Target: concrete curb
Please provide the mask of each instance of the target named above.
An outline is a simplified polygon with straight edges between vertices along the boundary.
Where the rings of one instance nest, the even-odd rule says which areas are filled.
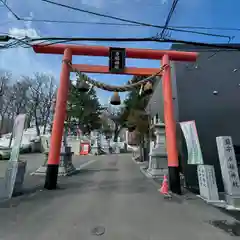
[[[141,165],[143,165],[149,162],[146,161],[142,162],[138,161],[136,161],[136,158],[132,157],[131,156],[132,161],[136,164]]]
[[[146,171],[146,167],[145,166],[140,166],[140,170],[142,172],[142,174],[144,174],[147,178],[154,179],[154,177],[152,176]],[[156,177],[155,178],[156,178]]]

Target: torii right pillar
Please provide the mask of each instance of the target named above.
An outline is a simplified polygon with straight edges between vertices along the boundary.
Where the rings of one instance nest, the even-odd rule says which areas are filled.
[[[162,84],[164,104],[164,117],[166,137],[166,145],[168,157],[168,161],[169,179],[170,190],[174,193],[179,194],[181,194],[180,171],[179,173],[178,149],[177,148],[176,127],[176,123],[174,115],[174,110],[172,93],[171,70],[170,62],[169,57],[166,53],[162,59],[162,65],[167,65],[163,73],[162,80]]]

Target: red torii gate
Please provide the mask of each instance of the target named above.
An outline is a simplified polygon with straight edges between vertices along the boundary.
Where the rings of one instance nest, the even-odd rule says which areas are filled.
[[[61,144],[64,126],[64,122],[66,114],[66,106],[68,95],[70,71],[71,71],[66,61],[72,61],[72,55],[99,56],[109,57],[109,47],[99,46],[86,46],[62,44],[48,45],[41,44],[33,46],[33,50],[37,53],[50,54],[63,54],[63,59],[62,68],[60,76],[60,84],[58,90],[56,106],[54,118],[48,163],[44,188],[49,189],[55,189],[57,186],[57,181]],[[187,52],[160,50],[142,49],[126,48],[126,58],[127,58],[162,60],[162,65],[167,65],[162,75],[163,92],[164,102],[164,117],[166,136],[166,144],[168,160],[169,176],[170,188],[172,192],[180,194],[181,193],[179,173],[179,169],[178,154],[176,136],[176,122],[174,118],[174,113],[172,95],[171,76],[170,61],[183,61],[192,62],[196,61],[198,54],[194,52]],[[108,66],[91,65],[81,64],[72,64],[73,68],[77,69],[82,72],[95,73],[110,73]],[[160,70],[156,68],[127,68],[120,74],[141,75],[152,75]]]

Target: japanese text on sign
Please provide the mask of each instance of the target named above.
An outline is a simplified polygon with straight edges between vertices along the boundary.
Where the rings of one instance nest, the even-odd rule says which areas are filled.
[[[197,169],[198,173],[198,177],[200,194],[201,197],[208,200],[218,200],[219,198],[218,193],[215,176],[214,167],[209,165],[198,165]]]
[[[221,136],[216,138],[217,142],[218,153],[219,157],[222,174],[224,185],[225,190],[228,195],[231,195],[240,194],[240,184],[238,170],[237,165],[234,148],[232,142],[232,140],[230,136]]]
[[[202,186],[206,187],[206,176],[205,172],[203,168],[199,168],[199,184]]]
[[[124,48],[110,48],[109,63],[109,71],[115,73],[123,72],[125,67],[125,62],[126,52]]]
[[[202,153],[199,140],[198,137],[195,121],[188,121],[186,122],[181,122],[180,125],[184,135],[186,142],[188,154],[188,164],[203,164],[203,160]]]
[[[229,175],[230,180],[233,186],[234,187],[239,188],[240,184],[239,183],[239,179],[238,181],[239,177],[237,175],[236,171],[236,167],[234,163],[233,158],[232,156],[228,156],[227,159],[227,167]],[[233,147],[231,141],[231,139],[230,138],[226,138],[224,142],[225,148],[226,151],[230,153],[231,152],[233,151]]]
[[[232,150],[232,144],[230,139],[228,138],[226,138],[224,142],[225,146],[225,150],[228,152],[231,152]]]

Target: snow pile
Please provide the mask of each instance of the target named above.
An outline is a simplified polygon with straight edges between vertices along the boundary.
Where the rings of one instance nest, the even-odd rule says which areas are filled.
[[[25,129],[23,133],[21,147],[29,145],[30,142],[35,140],[39,140],[39,136],[38,138],[37,133],[35,126],[31,128]],[[0,146],[4,147],[8,147],[11,137],[11,133],[7,133],[7,134],[2,135],[2,138],[0,138]],[[85,136],[81,135],[80,138],[83,142],[84,141],[96,140],[97,136],[97,131],[93,131],[90,135],[91,136]],[[44,130],[44,126],[40,126],[40,137],[45,137],[50,138],[51,136],[49,131],[46,131],[46,134],[43,134]],[[108,146],[108,142],[103,134],[100,134],[100,141],[102,146]],[[124,142],[120,142],[120,137],[118,140],[118,145],[120,148],[124,148]],[[112,138],[110,141],[110,146],[112,146],[116,145],[116,142],[115,144]],[[72,138],[70,135],[68,138],[68,142]],[[11,147],[12,147],[14,143],[14,138],[12,141]]]
[[[21,146],[29,145],[30,142],[36,140],[40,139],[39,138],[37,135],[37,132],[35,127],[31,128],[25,129],[23,133]],[[11,133],[9,133],[2,135],[2,137],[0,139],[0,146],[4,147],[8,147],[11,137]],[[50,137],[50,133],[43,135],[44,127],[40,127],[40,130],[41,136],[45,136]],[[12,147],[14,143],[14,138],[12,141],[11,147]]]

